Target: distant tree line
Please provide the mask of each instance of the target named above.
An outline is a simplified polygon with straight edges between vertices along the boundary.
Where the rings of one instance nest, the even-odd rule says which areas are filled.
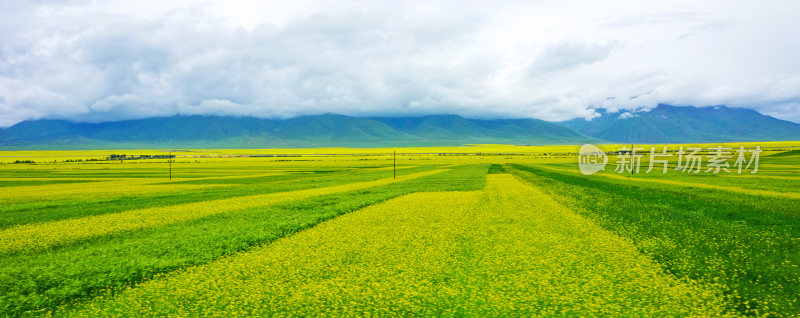
[[[110,160],[131,160],[154,159],[170,159],[175,158],[175,155],[139,155],[137,156],[133,155],[129,156],[125,154],[111,154],[110,156],[105,159]]]
[[[102,159],[91,158],[92,159],[69,159],[62,161],[65,162],[70,163],[81,162],[88,161],[86,162],[93,161],[101,161]]]

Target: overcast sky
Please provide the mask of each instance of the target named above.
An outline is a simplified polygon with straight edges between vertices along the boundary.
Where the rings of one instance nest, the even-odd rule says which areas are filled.
[[[629,109],[653,107],[659,103],[705,106],[722,104],[751,108],[779,118],[800,122],[800,1],[484,1],[471,3],[467,1],[208,1],[0,1],[0,127],[28,119],[61,118],[82,121],[101,121],[184,114],[248,115],[269,118],[333,112],[351,115],[413,115],[451,113],[473,118],[527,117],[554,120],[593,116],[592,108]]]

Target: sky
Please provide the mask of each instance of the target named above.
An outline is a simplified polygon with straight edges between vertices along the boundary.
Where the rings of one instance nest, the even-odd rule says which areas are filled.
[[[355,116],[410,116],[430,114],[456,114],[471,118],[536,118],[554,121],[597,116],[597,107],[613,111],[649,109],[660,103],[676,105],[748,107],[775,117],[800,123],[800,1],[357,1],[147,1],[18,1],[0,0],[0,128],[25,120],[45,118],[92,122],[191,114],[247,116],[278,118],[335,112]]]

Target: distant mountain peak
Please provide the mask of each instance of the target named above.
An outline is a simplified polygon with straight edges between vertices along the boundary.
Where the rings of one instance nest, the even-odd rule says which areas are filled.
[[[800,124],[774,118],[747,108],[737,108],[720,105],[701,107],[660,104],[654,108],[647,110],[622,111],[611,113],[604,109],[594,109],[600,116],[588,120],[575,119],[559,123],[564,126],[593,137],[613,142],[660,143],[709,142],[760,141],[785,140],[800,140]]]

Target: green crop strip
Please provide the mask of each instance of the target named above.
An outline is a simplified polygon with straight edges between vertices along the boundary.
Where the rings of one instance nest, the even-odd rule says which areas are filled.
[[[765,200],[723,191],[695,190],[636,182],[626,184],[613,179],[578,176],[532,166],[514,165],[511,171],[523,179],[542,188],[559,202],[619,235],[632,239],[640,251],[649,255],[677,277],[684,277],[722,286],[732,305],[730,311],[748,315],[779,315],[792,316],[800,314],[797,296],[800,292],[800,217],[795,212],[800,203],[789,200]]]
[[[488,174],[484,190],[449,192],[419,192],[400,197],[353,212],[269,245],[160,277],[113,295],[104,295],[70,311],[60,312],[65,316],[90,317],[94,316],[119,317],[156,315],[175,316],[211,316],[224,312],[226,317],[319,316],[370,317],[420,316],[427,317],[560,317],[583,316],[600,317],[723,316],[724,312],[719,292],[663,273],[659,266],[638,252],[633,244],[573,213],[538,190],[524,184],[508,174]]]
[[[262,193],[269,193],[307,189],[318,187],[332,186],[349,182],[368,181],[391,176],[391,171],[371,171],[349,170],[331,173],[279,175],[261,178],[264,183],[248,183],[226,187],[219,187],[211,189],[178,191],[165,194],[155,194],[95,199],[58,200],[17,203],[0,205],[0,229],[16,225],[50,221],[120,212],[129,210],[172,205],[224,198],[244,196]],[[398,176],[435,169],[435,165],[402,169],[398,169]]]
[[[51,310],[57,306],[89,298],[104,290],[112,290],[151,278],[155,275],[194,265],[201,264],[275,240],[339,215],[409,193],[421,191],[470,190],[482,188],[488,165],[457,166],[452,170],[424,177],[368,189],[329,195],[267,207],[232,211],[186,222],[105,236],[62,247],[8,256],[0,260],[0,314],[17,315],[33,310]]]

